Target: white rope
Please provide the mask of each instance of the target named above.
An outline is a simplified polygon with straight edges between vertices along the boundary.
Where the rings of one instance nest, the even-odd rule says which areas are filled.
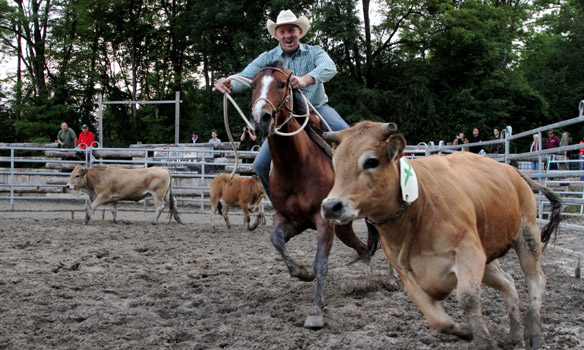
[[[290,116],[283,124],[276,128],[274,128],[274,134],[281,136],[293,136],[303,131],[309,121],[310,110],[312,110],[330,132],[332,131],[331,127],[306,97],[303,92],[299,89],[302,98],[305,104],[306,113],[301,115],[290,112]],[[231,94],[225,92],[223,101],[224,117],[225,128],[235,156],[235,165],[230,177],[231,180],[238,169],[239,159],[235,144],[229,127],[228,118],[228,107],[227,100],[229,100],[239,113],[241,117],[249,127],[253,130],[254,128],[250,121],[245,116],[236,102],[230,95]],[[289,121],[290,117],[301,118],[305,118],[304,122],[298,130],[288,133],[278,131]],[[238,75],[233,75],[228,77],[228,79],[237,81],[247,87],[251,88],[251,84],[252,80]],[[290,109],[293,110],[293,92],[291,92]],[[273,103],[269,102],[273,110],[274,108]]]
[[[237,104],[234,100],[229,93],[224,93],[223,103],[224,115],[224,122],[227,134],[234,152],[235,160],[235,164],[232,173],[229,175],[231,180],[238,170],[239,160],[238,154],[232,134],[230,130],[228,119],[228,107],[227,100],[229,100],[239,113],[248,126],[253,130],[253,126],[245,116]],[[250,79],[235,75],[229,77],[229,78],[237,81],[248,87],[251,87],[251,81]]]

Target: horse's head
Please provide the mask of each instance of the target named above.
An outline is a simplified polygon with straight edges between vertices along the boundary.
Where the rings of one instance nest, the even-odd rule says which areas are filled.
[[[255,134],[259,137],[268,137],[273,134],[276,124],[282,123],[289,113],[289,107],[291,96],[291,89],[288,83],[291,74],[290,70],[282,68],[284,64],[280,61],[276,61],[263,68],[255,77],[252,82],[251,86],[253,90],[252,97],[253,104],[252,111],[252,123],[254,127]]]

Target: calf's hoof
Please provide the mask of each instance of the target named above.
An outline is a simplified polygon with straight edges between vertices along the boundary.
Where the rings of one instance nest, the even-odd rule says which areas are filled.
[[[313,268],[305,265],[299,265],[298,268],[297,272],[291,274],[292,277],[296,277],[301,280],[304,281],[308,282],[313,281],[316,277]]]
[[[324,318],[321,312],[320,314],[314,315],[308,315],[304,324],[304,327],[307,328],[315,329],[319,329],[324,327]]]
[[[471,328],[469,324],[465,323],[455,323],[441,330],[442,333],[455,335],[456,336],[464,340],[472,340],[473,336]]]

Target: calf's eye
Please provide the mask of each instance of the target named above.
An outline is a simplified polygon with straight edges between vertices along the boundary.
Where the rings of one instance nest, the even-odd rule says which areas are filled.
[[[363,167],[364,170],[371,169],[375,168],[379,166],[379,160],[376,158],[369,158],[364,162]]]

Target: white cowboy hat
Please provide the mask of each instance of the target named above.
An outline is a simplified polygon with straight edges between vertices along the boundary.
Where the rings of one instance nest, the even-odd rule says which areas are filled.
[[[275,38],[275,32],[277,27],[281,25],[288,24],[292,24],[298,26],[302,31],[302,32],[299,38],[302,38],[307,32],[310,27],[310,23],[306,16],[300,16],[298,19],[292,11],[288,10],[282,10],[279,14],[276,22],[269,20],[267,22],[267,28],[270,34]]]

